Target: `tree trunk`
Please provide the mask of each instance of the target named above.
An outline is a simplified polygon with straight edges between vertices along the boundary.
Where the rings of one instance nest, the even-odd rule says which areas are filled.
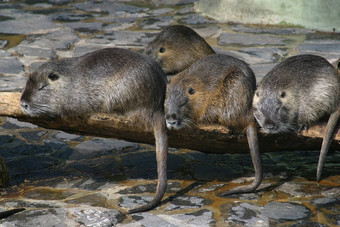
[[[154,144],[154,137],[152,131],[142,130],[138,129],[131,121],[123,116],[112,114],[94,114],[87,117],[83,116],[72,118],[55,119],[37,118],[31,118],[23,114],[19,105],[20,93],[8,92],[0,92],[0,116],[6,116],[16,118],[21,121],[30,122],[44,128],[60,130],[75,134],[88,135],[121,139],[136,142]],[[192,149],[201,151],[207,153],[249,153],[247,140],[245,133],[239,134],[234,134],[226,127],[219,125],[210,125],[208,126],[198,126],[198,128],[189,130],[171,131],[168,132],[169,138],[169,146],[171,147]],[[320,150],[322,139],[325,129],[326,123],[321,123],[312,127],[297,134],[296,133],[272,135],[267,135],[260,131],[259,134],[259,144],[261,152],[268,152],[294,150]],[[332,144],[331,149],[340,150],[340,133],[338,124]]]

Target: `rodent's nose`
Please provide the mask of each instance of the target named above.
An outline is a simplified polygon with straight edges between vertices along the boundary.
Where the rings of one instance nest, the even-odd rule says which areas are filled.
[[[27,110],[29,106],[27,102],[23,101],[22,102],[21,100],[20,105],[23,110]]]
[[[174,114],[167,114],[166,117],[166,123],[170,125],[176,125],[177,123],[177,118],[178,120],[177,115],[178,114],[172,113]]]

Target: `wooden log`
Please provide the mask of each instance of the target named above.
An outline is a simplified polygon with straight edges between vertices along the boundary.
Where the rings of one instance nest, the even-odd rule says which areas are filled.
[[[86,117],[82,116],[71,118],[56,119],[36,118],[31,118],[23,114],[20,107],[20,93],[10,92],[0,92],[0,116],[6,116],[16,118],[21,121],[30,122],[44,128],[60,130],[70,133],[95,136],[121,139],[136,142],[154,144],[154,138],[152,132],[140,129],[132,122],[122,116],[114,114],[94,114]],[[246,137],[244,133],[235,135],[226,127],[219,125],[210,125],[208,126],[199,126],[195,129],[175,131],[169,131],[169,143],[170,147],[183,148],[198,150],[207,153],[249,153]],[[299,133],[282,134],[276,135],[267,135],[260,131],[259,134],[259,143],[261,152],[269,152],[293,150],[320,150],[322,139],[325,128],[325,123],[321,123]],[[340,134],[339,125],[335,133],[334,139],[331,148],[332,149],[340,150]]]

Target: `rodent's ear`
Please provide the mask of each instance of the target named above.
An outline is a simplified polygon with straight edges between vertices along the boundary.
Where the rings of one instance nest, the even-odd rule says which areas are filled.
[[[59,76],[55,73],[53,72],[49,74],[48,77],[51,81],[55,81],[59,79]]]

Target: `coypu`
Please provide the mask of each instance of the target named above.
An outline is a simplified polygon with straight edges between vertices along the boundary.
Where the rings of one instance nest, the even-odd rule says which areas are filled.
[[[177,130],[183,128],[192,127],[196,124],[207,124],[218,123],[232,128],[237,131],[246,131],[250,151],[255,171],[255,179],[251,185],[234,189],[223,194],[224,195],[236,193],[241,193],[250,192],[256,189],[262,181],[262,170],[257,137],[257,128],[251,107],[254,92],[256,88],[256,80],[253,72],[249,66],[244,62],[234,57],[222,54],[214,54],[202,58],[183,71],[173,77],[167,87],[165,103],[165,108],[166,124],[168,128]]]
[[[298,132],[305,127],[307,127],[324,117],[330,115],[323,140],[320,155],[317,172],[317,181],[320,182],[322,170],[332,137],[335,128],[340,114],[340,77],[332,65],[325,59],[319,56],[311,55],[300,55],[288,58],[272,69],[263,79],[258,86],[254,96],[253,105],[254,115],[260,125],[266,133],[278,133],[292,131]]]
[[[163,29],[152,42],[150,42],[146,48],[146,54],[152,57],[155,61],[159,63],[166,74],[174,74],[182,71],[201,58],[208,55],[215,54],[215,52],[205,40],[199,35],[195,31],[188,27],[183,25],[172,25],[174,26],[169,26]]]
[[[164,117],[164,102],[166,87],[166,78],[160,66],[150,58],[141,54],[120,48],[106,48],[78,57],[61,59],[45,63],[31,73],[21,97],[21,106],[24,112],[31,116],[42,116],[57,117],[83,115],[96,112],[105,113],[116,112],[124,115],[139,125],[143,125],[148,130],[153,130],[155,135],[158,181],[156,196],[149,204],[129,211],[131,213],[149,210],[159,203],[165,192],[167,181],[166,168],[168,145],[167,135]]]

